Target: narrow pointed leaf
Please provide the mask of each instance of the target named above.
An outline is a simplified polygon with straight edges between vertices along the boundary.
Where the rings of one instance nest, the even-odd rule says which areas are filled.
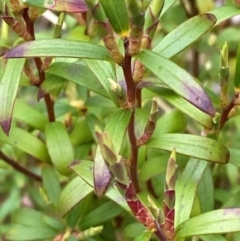
[[[74,161],[69,167],[80,177],[92,187],[94,186],[93,181],[93,164],[95,164],[91,161],[83,160],[79,161]]]
[[[114,66],[110,63],[105,61],[91,60],[85,60],[86,63],[91,70],[97,78],[100,83],[113,101],[118,107],[117,97],[111,88],[111,81],[115,82],[116,78],[115,70]]]
[[[14,118],[27,124],[35,128],[40,130],[44,130],[46,125],[48,121],[46,116],[42,113],[38,111],[34,108],[29,105],[22,100],[17,98],[14,106],[13,117]]]
[[[25,61],[26,60],[21,58],[21,59],[8,60],[3,73],[0,84],[0,101],[1,105],[0,112],[0,123],[3,130],[8,136],[10,128],[12,118],[12,114],[15,100],[19,84],[21,78],[21,74],[24,66]]]
[[[216,114],[213,106],[209,98],[206,94],[203,89],[194,79],[188,72],[181,68],[177,65],[171,61],[159,55],[148,50],[142,50],[138,56],[141,62],[151,71],[163,82],[173,90],[188,101],[201,110],[212,116]]]
[[[72,13],[81,12],[86,12],[87,10],[84,0],[57,0],[53,1],[49,0],[48,1],[44,0],[23,0],[24,4],[31,6],[49,9],[51,10],[63,12],[68,12]]]
[[[216,210],[206,213],[200,215],[189,219],[178,226],[176,232],[176,239],[184,238],[190,236],[196,236],[206,234],[224,233],[235,232],[240,231],[240,209],[238,208],[228,208],[230,209],[226,209]]]
[[[118,189],[117,190],[116,186],[111,186],[107,192],[106,192],[105,196],[119,205],[125,210],[130,213],[130,210],[128,205],[125,199],[120,193]]]
[[[212,128],[212,117],[200,110],[198,108],[191,104],[173,91],[169,89],[158,87],[149,87],[151,88],[147,88],[155,93],[156,93],[171,104],[189,116],[194,119],[202,125],[207,128],[210,129]]]
[[[109,97],[110,98],[108,94],[102,85],[98,80],[96,76],[93,73],[88,67],[81,64],[79,62],[73,63],[55,62],[57,63],[54,63],[48,68],[46,72],[49,73],[53,74],[57,76],[62,77],[77,84],[81,85],[96,93],[105,97]]]
[[[227,163],[230,155],[228,149],[223,145],[216,141],[215,140],[200,136],[196,136],[187,134],[161,134],[157,136],[154,135],[147,145],[150,148],[154,148],[172,151],[173,148],[175,148],[177,153],[178,153],[205,160],[216,163]]]
[[[123,139],[125,135],[126,131],[131,115],[131,111],[127,109],[119,109],[112,117],[108,122],[105,127],[104,131],[110,136],[115,150],[118,154],[122,145]]]
[[[96,59],[110,61],[111,59],[110,55],[107,49],[102,46],[86,42],[62,39],[47,39],[43,40],[37,40],[28,42],[18,46],[14,48],[7,52],[4,56],[6,58],[11,58],[32,57],[66,57],[79,58]]]
[[[46,147],[42,141],[33,135],[26,131],[22,130],[23,129],[12,127],[14,128],[11,128],[8,138],[1,129],[0,134],[0,140],[2,143],[6,143],[23,151],[39,160],[43,161],[44,162],[50,162],[50,159]]]
[[[195,197],[198,184],[208,164],[206,161],[202,161],[197,159],[190,159],[186,166],[182,175],[180,179],[178,179],[176,183],[176,187],[175,192],[176,190],[175,212],[175,219],[174,224],[175,228],[184,221],[186,221],[190,216]]]
[[[90,193],[93,191],[93,188],[87,184],[84,180],[79,177],[76,177],[72,180],[71,180],[63,190],[60,195],[58,202],[58,210],[60,215],[63,216],[68,212],[78,203],[83,199]]]
[[[145,231],[139,235],[133,240],[135,241],[149,241],[150,240],[153,233],[153,232],[148,230],[146,231]]]
[[[52,228],[56,230],[61,231],[64,227],[64,225],[57,220],[49,216],[48,216],[41,212],[33,209],[27,208],[21,208],[14,212],[12,219],[12,222],[17,224],[24,225],[30,227],[41,227]]]
[[[46,142],[49,154],[54,165],[61,174],[66,175],[70,174],[72,172],[71,171],[68,166],[70,163],[74,161],[74,156],[73,147],[70,140],[69,136],[65,127],[62,123],[58,122],[47,123],[45,132],[46,136]]]
[[[165,0],[163,8],[161,12],[160,18],[161,17],[172,7],[170,6],[174,6],[172,5],[178,0]]]
[[[235,16],[240,14],[240,8],[236,6],[221,6],[223,7],[216,8],[210,11],[211,14],[214,14],[217,19],[216,25],[220,24],[222,22]]]
[[[153,48],[154,52],[158,53],[167,58],[171,58],[172,57],[183,50],[197,40],[204,34],[212,28],[216,22],[216,18],[213,14],[205,13],[207,14],[198,15],[192,18],[191,18],[180,25],[175,29],[169,33],[166,37],[164,37],[162,41]]]
[[[46,192],[51,202],[55,204],[56,206],[61,190],[60,183],[57,176],[56,171],[54,168],[54,167],[47,166],[42,169],[42,173],[43,183],[46,190]]]
[[[119,1],[113,0],[100,0],[101,5],[102,5],[106,15],[108,18],[111,25],[115,32],[121,36],[122,37],[128,37],[129,33],[129,27],[128,16],[126,6],[126,4],[124,0],[117,0]]]
[[[13,227],[7,232],[6,237],[9,240],[21,241],[23,240],[27,241],[36,240],[44,240],[49,239],[53,240],[54,237],[58,235],[58,231],[55,230],[50,228],[42,227],[30,227],[22,225],[13,225]]]
[[[112,201],[108,201],[92,210],[83,218],[79,224],[79,225],[81,229],[85,229],[102,224],[102,223],[112,219],[122,213],[122,208],[113,202]]]

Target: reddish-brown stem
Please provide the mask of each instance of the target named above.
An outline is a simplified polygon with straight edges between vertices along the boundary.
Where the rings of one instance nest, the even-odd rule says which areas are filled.
[[[50,122],[54,122],[55,120],[54,104],[54,103],[49,94],[48,93],[44,95],[44,99],[45,101],[48,114],[49,123]]]
[[[235,100],[238,98],[239,94],[240,93],[236,93],[232,100],[228,105],[223,111],[221,115],[219,127],[219,130],[221,130],[226,122],[227,122],[228,118],[228,115],[231,110],[234,106],[235,104]]]
[[[54,104],[54,102],[52,101],[49,93],[45,93],[47,94],[44,94],[44,99],[47,110],[48,116],[49,121],[51,122],[55,121]],[[28,8],[24,8],[22,14],[24,21],[25,21],[28,33],[32,36],[32,40],[35,40],[35,37],[34,24],[29,17],[28,12]],[[36,86],[40,87],[42,83],[43,83],[45,79],[45,74],[43,70],[42,72],[42,66],[43,64],[41,58],[37,57],[36,57],[34,59],[38,72],[39,76],[39,83],[35,84]]]
[[[24,167],[20,165],[16,162],[10,158],[6,156],[3,152],[0,151],[0,158],[5,162],[11,166],[16,170],[17,170],[17,171],[22,173],[30,178],[31,178],[39,182],[42,182],[42,177],[30,171]]]
[[[127,93],[129,106],[132,108],[132,113],[128,127],[128,133],[131,146],[130,168],[130,170],[131,180],[133,184],[136,191],[137,192],[141,191],[140,190],[138,179],[138,167],[137,169],[138,163],[138,147],[136,142],[135,127],[135,117],[136,99],[136,95],[137,85],[134,81],[132,75],[131,56],[127,53],[129,42],[127,39],[124,41],[125,53],[124,62],[122,66],[123,71],[127,88]]]

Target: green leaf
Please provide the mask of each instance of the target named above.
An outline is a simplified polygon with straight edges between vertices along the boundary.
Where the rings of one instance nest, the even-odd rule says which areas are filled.
[[[61,62],[57,62],[50,65],[46,72],[49,73],[53,74],[57,76],[62,77],[77,84],[81,85],[96,93],[105,97],[109,97],[109,96],[106,91],[93,73],[88,67],[83,65],[79,63],[81,62],[69,63]]]
[[[169,155],[160,155],[158,156],[150,159],[146,161],[143,165],[143,166],[140,171],[139,176],[141,181],[146,181],[158,174],[163,173],[166,171],[167,163],[167,161],[169,157]],[[159,161],[160,160],[162,161]]]
[[[6,65],[5,65],[3,74],[1,78],[0,87],[0,100],[1,104],[0,113],[0,123],[3,130],[7,135],[9,134],[11,123],[14,104],[16,98],[17,92],[21,77],[21,74],[25,63],[25,59],[20,59],[8,60]]]
[[[177,54],[183,50],[197,40],[214,26],[216,19],[214,15],[213,14],[205,13],[207,14],[198,15],[194,17],[189,19],[180,25],[163,38],[163,40],[153,48],[153,51],[167,58],[170,58]]]
[[[47,167],[43,167],[42,172],[43,183],[50,201],[56,205],[60,194],[61,193],[61,189],[60,185],[56,172],[54,168],[49,166],[45,166]]]
[[[232,148],[229,148],[230,154],[230,162],[236,166],[240,167],[240,160],[239,158],[240,154],[240,150]]]
[[[38,40],[27,42],[14,48],[7,52],[4,56],[6,58],[10,58],[33,57],[68,57],[77,58],[96,59],[110,61],[112,60],[108,51],[105,47],[91,43],[78,41],[62,39],[41,39],[43,40]]]
[[[169,87],[181,96],[198,108],[211,116],[215,116],[215,111],[213,106],[209,98],[206,94],[202,88],[189,73],[171,61],[155,53],[148,50],[142,50],[138,56],[141,62],[160,79]]]
[[[155,135],[166,133],[171,133],[182,132],[186,129],[187,125],[187,121],[185,116],[181,111],[177,110],[173,110],[164,114],[157,122],[156,127],[154,131]]]
[[[76,177],[72,180],[71,180],[63,190],[60,195],[58,202],[58,210],[60,215],[63,216],[68,212],[78,203],[83,199],[90,193],[93,191],[93,188],[86,183],[83,179],[79,177]]]
[[[112,63],[106,62],[107,61],[89,60],[85,60],[86,63],[91,70],[97,78],[100,83],[107,93],[109,95],[106,97],[110,97],[114,102],[118,107],[118,105],[117,98],[112,89],[111,88],[111,82],[116,82],[116,76],[115,69]]]
[[[235,91],[240,91],[240,42],[238,45],[238,48],[236,60],[235,75],[235,79],[234,83]]]
[[[153,232],[149,230],[145,230],[142,234],[138,235],[134,240],[135,241],[149,241],[150,240],[153,233]]]
[[[212,117],[207,114],[206,113],[201,111],[197,108],[181,97],[171,90],[165,88],[157,87],[149,87],[148,89],[155,93],[156,93],[163,98],[180,110],[194,119],[202,125],[207,128],[210,129],[212,128]]]
[[[190,236],[194,236],[206,234],[224,233],[235,232],[240,231],[240,209],[238,208],[228,208],[230,209],[226,209],[216,210],[206,213],[200,215],[189,219],[178,226],[176,230],[176,239],[184,238]]]
[[[61,122],[53,122],[48,124],[47,123],[45,132],[46,136],[46,143],[48,150],[49,154],[54,165],[61,174],[66,175],[70,174],[71,172],[69,168],[69,164],[74,161],[74,156],[73,147],[70,140],[69,136],[65,127]]]
[[[146,228],[140,223],[132,223],[130,224],[124,228],[123,232],[123,236],[127,238],[134,238],[139,235],[145,231],[146,231]]]
[[[228,239],[227,239],[221,235],[215,234],[216,235],[211,235],[212,234],[208,235],[202,235],[200,236],[201,240],[206,241],[228,241]]]
[[[94,186],[93,181],[93,167],[94,163],[92,161],[82,160],[81,161],[74,163],[69,167],[87,183],[92,187]],[[123,197],[115,186],[111,186],[107,191],[105,195],[107,197],[119,205],[124,209],[128,211],[129,211],[129,207],[127,203]]]
[[[176,227],[180,224],[185,221],[189,218],[191,213],[198,184],[208,164],[206,161],[203,161],[195,159],[190,159],[187,164],[185,168],[181,178],[176,181],[176,185],[175,190],[176,194],[175,209],[175,217],[174,226]]]
[[[115,187],[114,185],[110,187],[107,191],[105,195],[107,197],[111,200],[113,201],[120,206],[125,210],[130,213],[130,209],[126,201],[122,195],[121,195],[119,191],[116,187],[116,185]]]
[[[172,5],[173,7],[173,4],[178,0],[167,0],[169,1],[164,1],[164,5],[162,11],[161,12],[161,16],[160,14],[161,18],[171,7]]]
[[[108,201],[91,211],[81,220],[79,224],[80,228],[84,230],[91,227],[100,225],[107,221],[112,219],[117,216],[123,211],[122,208],[113,202],[112,201]]]
[[[13,225],[11,229],[7,232],[6,237],[8,240],[21,241],[26,241],[36,240],[43,239],[41,240],[52,239],[59,234],[58,233],[56,230],[50,228],[42,227],[29,227],[22,225]]]
[[[45,126],[48,121],[46,116],[42,113],[38,111],[34,108],[29,105],[22,100],[20,99],[16,99],[13,112],[13,118],[14,118],[25,123],[26,123],[36,129],[43,130],[45,129]]]
[[[117,0],[119,1],[111,0],[100,0],[100,4],[101,4],[104,10],[106,15],[108,18],[111,25],[115,32],[121,36],[122,37],[128,37],[129,33],[129,21],[126,6],[126,4],[124,0]]]
[[[47,150],[46,146],[36,137],[28,132],[23,130],[23,129],[12,127],[14,128],[11,128],[8,138],[1,130],[0,133],[0,141],[4,143],[6,143],[18,148],[31,155],[37,159],[42,161],[45,162],[50,162],[50,159]]]
[[[70,167],[73,171],[87,183],[92,187],[94,187],[93,180],[93,164],[95,164],[91,161],[83,160],[79,161],[76,161],[71,164]]]
[[[56,0],[58,1],[50,0],[23,0],[24,4],[31,6],[49,9],[52,10],[62,12],[68,12],[73,13],[86,12],[87,10],[85,3],[83,0]]]
[[[117,153],[120,151],[122,144],[126,131],[131,115],[131,111],[127,109],[120,109],[116,111],[109,120],[105,127],[104,132],[106,132],[111,138],[114,148]]]
[[[154,135],[150,141],[146,144],[150,148],[154,148],[166,150],[171,151],[175,148],[177,153],[186,155],[200,159],[205,160],[216,163],[227,163],[229,159],[229,152],[227,148],[223,145],[216,141],[205,137],[185,134],[161,134],[157,136]]]
[[[216,8],[210,11],[211,14],[214,14],[217,19],[216,25],[218,25],[222,22],[235,16],[240,14],[240,8],[236,6],[221,6],[223,7]]]
[[[57,220],[51,217],[46,215],[41,212],[32,209],[26,208],[19,208],[14,214],[12,220],[12,222],[18,224],[23,225],[27,227],[39,227],[52,228],[58,231],[61,231],[64,227],[62,223],[61,223]]]
[[[204,213],[210,211],[214,209],[214,198],[215,200],[214,193],[214,187],[212,169],[211,171],[210,165],[208,165],[205,170],[201,179],[199,183],[197,192],[200,206],[201,210],[201,213]],[[207,199],[207,203],[206,201]]]

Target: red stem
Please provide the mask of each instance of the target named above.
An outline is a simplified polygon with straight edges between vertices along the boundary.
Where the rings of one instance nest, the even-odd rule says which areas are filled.
[[[138,167],[137,169],[138,163],[138,147],[136,142],[135,127],[135,117],[136,99],[137,83],[134,82],[132,75],[131,56],[127,53],[129,42],[127,39],[124,41],[125,53],[124,62],[122,66],[127,88],[127,93],[129,105],[132,109],[132,113],[128,127],[128,132],[129,138],[131,145],[130,170],[131,180],[136,191],[136,192],[140,192],[140,188],[138,180]]]

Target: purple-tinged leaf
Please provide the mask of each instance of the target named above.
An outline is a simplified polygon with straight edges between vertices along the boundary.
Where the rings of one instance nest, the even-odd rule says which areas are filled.
[[[100,197],[104,195],[108,188],[110,184],[112,177],[110,172],[104,160],[100,150],[100,147],[98,147],[96,153],[96,157],[95,155],[93,174],[94,172],[94,189],[97,196]]]
[[[52,10],[62,12],[68,12],[72,13],[81,12],[86,12],[87,10],[84,0],[46,0],[23,0],[24,4],[31,6],[49,9]]]
[[[9,134],[12,118],[12,114],[18,88],[21,77],[21,75],[24,65],[25,61],[26,60],[21,58],[21,59],[8,60],[3,73],[0,84],[0,101],[1,105],[0,112],[0,123],[3,130],[5,134]]]
[[[155,53],[148,50],[142,50],[138,56],[141,62],[154,74],[163,82],[169,87],[192,104],[204,112],[212,116],[215,116],[215,111],[213,105],[210,100],[206,93],[205,93],[203,89],[187,71],[181,68],[176,64],[169,60]]]

